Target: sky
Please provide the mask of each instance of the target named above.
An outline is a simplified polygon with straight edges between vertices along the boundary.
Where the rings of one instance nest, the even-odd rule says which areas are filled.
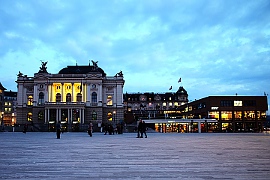
[[[247,95],[261,96],[270,92],[270,0],[264,0],[88,0],[0,0],[0,62],[1,83],[8,90],[17,91],[16,79],[19,72],[32,78],[38,72],[42,61],[47,62],[47,72],[54,74],[58,73],[62,68],[72,65],[88,65],[91,60],[98,61],[98,66],[103,69],[108,76],[113,76],[121,70],[125,79],[124,92],[133,93],[153,92],[157,93],[176,92],[181,85],[187,90],[190,101],[203,98],[212,95]],[[181,78],[181,82],[177,81]]]

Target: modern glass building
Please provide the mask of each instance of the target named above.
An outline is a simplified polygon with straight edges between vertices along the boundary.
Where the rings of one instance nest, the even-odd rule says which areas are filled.
[[[210,96],[194,101],[180,107],[181,109],[181,113],[185,119],[215,119],[219,122],[205,125],[202,125],[205,132],[259,132],[263,130],[263,125],[266,121],[266,112],[268,109],[267,96]],[[193,124],[195,130],[198,129],[197,124]]]

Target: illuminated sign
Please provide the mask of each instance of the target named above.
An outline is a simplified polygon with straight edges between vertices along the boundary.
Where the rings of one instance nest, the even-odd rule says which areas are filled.
[[[211,107],[211,110],[218,110],[219,107]]]
[[[234,101],[234,106],[242,106],[242,101]]]

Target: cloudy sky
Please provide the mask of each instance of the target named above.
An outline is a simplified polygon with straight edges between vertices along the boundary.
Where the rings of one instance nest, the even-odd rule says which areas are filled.
[[[270,1],[264,0],[114,0],[0,0],[0,68],[2,85],[9,90],[17,91],[15,80],[19,71],[31,77],[38,71],[42,61],[48,61],[47,67],[48,73],[57,73],[63,68],[69,65],[88,65],[90,60],[98,61],[98,66],[102,68],[108,76],[113,76],[122,69],[125,81],[124,92],[170,92],[169,87],[172,86],[172,92],[177,91],[179,86],[183,86],[188,92],[190,100],[199,99],[211,95],[261,95],[270,93]],[[181,76],[182,82],[177,83]]]

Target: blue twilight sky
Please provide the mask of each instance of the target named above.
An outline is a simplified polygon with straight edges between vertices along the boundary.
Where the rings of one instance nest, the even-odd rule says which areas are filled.
[[[169,92],[169,87],[172,86],[172,92],[176,92],[181,84],[188,92],[190,100],[199,99],[211,95],[257,95],[270,94],[270,0],[264,0],[88,0],[0,0],[0,68],[2,85],[9,90],[17,91],[15,80],[19,71],[29,76],[33,76],[38,71],[41,64],[40,60],[48,61],[47,67],[48,73],[56,73],[68,65],[88,65],[90,60],[95,60],[108,76],[113,76],[122,69],[125,81],[124,92]],[[183,82],[177,83],[181,76]]]

